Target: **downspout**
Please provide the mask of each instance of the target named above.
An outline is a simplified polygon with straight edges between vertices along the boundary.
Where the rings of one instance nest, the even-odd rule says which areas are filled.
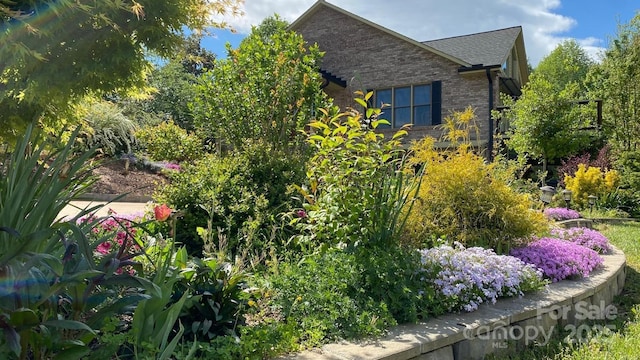
[[[488,80],[489,100],[489,130],[488,145],[487,150],[488,148],[488,153],[487,157],[490,162],[493,161],[494,141],[494,125],[491,113],[494,107],[494,98],[493,83],[493,79],[491,75],[491,68],[488,67],[485,69]]]

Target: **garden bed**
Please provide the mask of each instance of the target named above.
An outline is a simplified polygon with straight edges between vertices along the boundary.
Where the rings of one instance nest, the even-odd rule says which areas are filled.
[[[566,280],[548,285],[547,289],[519,298],[501,298],[495,305],[483,304],[476,312],[444,315],[423,323],[397,326],[385,338],[368,341],[346,341],[325,345],[321,348],[279,358],[280,359],[327,360],[346,359],[386,359],[390,360],[429,359],[483,359],[487,354],[512,352],[526,345],[543,344],[554,330],[567,330],[576,337],[583,336],[581,324],[583,320],[597,320],[591,318],[603,315],[616,316],[612,314],[603,314],[624,286],[626,258],[619,249],[615,249],[604,257],[604,265],[589,276],[575,280]]]

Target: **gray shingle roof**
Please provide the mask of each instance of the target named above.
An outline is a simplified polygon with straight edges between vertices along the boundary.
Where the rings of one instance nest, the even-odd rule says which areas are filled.
[[[491,31],[467,35],[421,42],[424,44],[450,55],[472,64],[482,64],[486,66],[495,65],[502,65],[507,59],[513,46],[522,30],[520,26]]]

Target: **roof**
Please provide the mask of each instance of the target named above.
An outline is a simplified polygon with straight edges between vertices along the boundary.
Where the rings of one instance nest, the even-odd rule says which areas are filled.
[[[316,13],[322,6],[327,7],[359,21],[379,30],[392,36],[412,44],[448,59],[462,66],[470,66],[473,64],[467,62],[448,53],[439,50],[426,44],[407,37],[354,14],[347,11],[324,0],[317,0],[315,4],[306,11],[289,26],[290,29],[295,30],[298,26]]]
[[[447,38],[421,42],[424,44],[461,59],[471,64],[482,64],[486,66],[497,65],[502,65],[507,59],[511,50],[514,46],[518,37],[522,32],[522,28],[519,26],[485,32]]]

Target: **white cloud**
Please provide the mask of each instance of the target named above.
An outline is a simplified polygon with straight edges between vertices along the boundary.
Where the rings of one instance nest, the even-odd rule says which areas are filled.
[[[520,0],[484,0],[480,2],[468,0],[409,0],[399,1],[377,0],[329,0],[329,2],[351,12],[416,40],[421,41],[461,35],[521,25],[523,28],[527,53],[530,63],[535,66],[540,60],[554,49],[559,43],[568,38],[564,34],[577,25],[576,20],[553,12],[561,5],[560,0],[544,0],[540,1]],[[265,18],[276,13],[286,20],[293,21],[314,4],[315,0],[246,0],[244,7],[245,17],[226,20],[241,33],[248,33],[253,25],[257,25]],[[576,39],[594,59],[602,49],[603,41],[595,38]]]

